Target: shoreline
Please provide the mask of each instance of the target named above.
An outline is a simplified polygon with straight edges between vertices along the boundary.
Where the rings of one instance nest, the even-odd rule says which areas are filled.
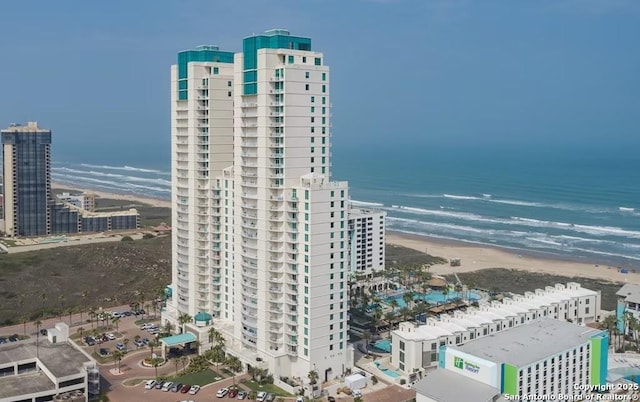
[[[524,250],[515,250],[498,246],[490,246],[478,245],[461,241],[446,240],[419,235],[393,231],[386,231],[386,243],[409,248],[447,259],[456,258],[461,258],[461,266],[452,267],[447,264],[440,264],[434,265],[428,270],[432,273],[442,275],[470,272],[494,268],[504,268],[530,272],[564,276],[571,278],[586,278],[603,280],[609,282],[632,283],[640,284],[640,271],[634,272],[630,269],[628,274],[620,273],[620,268],[606,264],[581,262],[569,257],[542,255],[542,253],[528,252]]]
[[[555,254],[523,249],[516,249],[494,245],[477,244],[460,240],[455,240],[436,238],[423,235],[387,230],[386,235],[386,243],[409,248],[447,259],[456,258],[461,258],[461,266],[451,267],[447,264],[432,265],[430,272],[437,274],[446,275],[461,272],[470,272],[494,268],[503,268],[563,276],[570,278],[589,278],[615,282],[640,284],[640,269],[631,268],[626,274],[620,272],[621,267],[597,260],[587,261],[574,256]],[[68,190],[74,192],[90,192],[101,198],[123,200],[145,204],[153,207],[168,208],[172,206],[170,200],[132,194],[123,194],[54,182],[51,187],[58,190]]]
[[[88,187],[83,187],[62,183],[52,182],[51,187],[57,190],[63,190],[71,192],[82,192],[93,193],[99,198],[119,200],[123,200],[141,203],[154,207],[167,208],[171,208],[171,201],[164,199],[132,194],[126,194],[116,193],[100,190],[93,189]]]

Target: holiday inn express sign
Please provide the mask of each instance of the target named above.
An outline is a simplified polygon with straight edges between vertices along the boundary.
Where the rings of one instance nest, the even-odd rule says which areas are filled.
[[[499,388],[498,381],[500,377],[499,369],[500,365],[490,361],[473,356],[468,354],[448,347],[445,351],[445,369],[473,379],[494,387]]]
[[[454,357],[454,367],[455,367],[462,370],[466,370],[472,373],[477,374],[480,370],[480,366],[476,364],[466,361],[463,358],[455,356],[457,357]]]

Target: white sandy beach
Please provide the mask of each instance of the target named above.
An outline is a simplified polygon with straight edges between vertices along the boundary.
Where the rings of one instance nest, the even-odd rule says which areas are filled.
[[[95,194],[97,197],[102,198],[131,201],[133,203],[141,203],[156,207],[171,208],[171,202],[168,200],[134,195],[110,193],[110,192],[89,189],[85,189],[70,185],[59,183],[52,183],[52,188],[65,190],[69,190],[75,192],[86,192]]]
[[[461,243],[445,242],[421,236],[405,234],[397,232],[387,232],[387,243],[403,246],[448,259],[455,258],[461,258],[461,267],[452,267],[448,265],[434,265],[429,271],[436,274],[450,274],[454,272],[468,272],[491,268],[509,268],[532,272],[537,272],[572,277],[581,277],[606,280],[618,282],[635,283],[640,284],[640,274],[634,273],[623,274],[619,272],[619,268],[609,266],[551,259],[521,255],[506,249],[468,245]]]

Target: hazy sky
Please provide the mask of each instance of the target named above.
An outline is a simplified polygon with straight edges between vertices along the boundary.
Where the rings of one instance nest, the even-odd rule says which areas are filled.
[[[0,126],[34,119],[55,132],[55,159],[90,160],[117,150],[132,158],[141,152],[169,157],[169,72],[178,51],[202,44],[217,44],[223,50],[240,51],[243,37],[272,28],[288,28],[294,35],[311,36],[313,50],[322,51],[332,70],[332,94],[334,147],[406,145],[427,150],[439,144],[508,145],[609,143],[621,147],[640,146],[640,1],[636,0],[468,0],[331,0],[251,1],[193,0],[31,1],[2,1],[0,8]],[[85,147],[85,156],[78,157],[78,150]]]

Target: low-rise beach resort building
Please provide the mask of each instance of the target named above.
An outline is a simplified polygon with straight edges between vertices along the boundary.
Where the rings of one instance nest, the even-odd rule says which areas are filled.
[[[526,324],[540,318],[550,318],[572,322],[579,325],[599,321],[601,317],[601,292],[583,288],[580,284],[571,282],[565,285],[559,284],[530,292],[505,298],[501,301],[480,302],[479,307],[470,307],[463,311],[456,311],[451,314],[442,314],[438,317],[429,317],[425,325],[419,325],[413,322],[400,322],[399,329],[391,332],[392,345],[391,350],[391,364],[409,375],[411,382],[420,377],[425,368],[434,367],[438,364],[438,354],[441,347],[461,345],[473,340]]]
[[[524,397],[536,395],[572,396],[576,399],[591,390],[606,387],[608,349],[608,331],[589,328],[561,320],[541,318],[526,324],[471,341],[461,346],[445,345],[439,349],[438,369],[428,373],[424,379],[415,384],[417,402],[436,402],[523,400]]]
[[[616,311],[616,322],[617,328],[621,333],[625,333],[627,334],[633,331],[627,323],[626,316],[629,314],[637,320],[640,320],[640,285],[632,284],[625,284],[616,294],[618,297]]]
[[[49,401],[53,400],[86,401],[98,395],[100,387],[100,374],[95,360],[68,339],[69,331],[68,325],[64,323],[59,323],[47,331],[47,335],[22,341],[0,344],[0,402],[27,401]]]

